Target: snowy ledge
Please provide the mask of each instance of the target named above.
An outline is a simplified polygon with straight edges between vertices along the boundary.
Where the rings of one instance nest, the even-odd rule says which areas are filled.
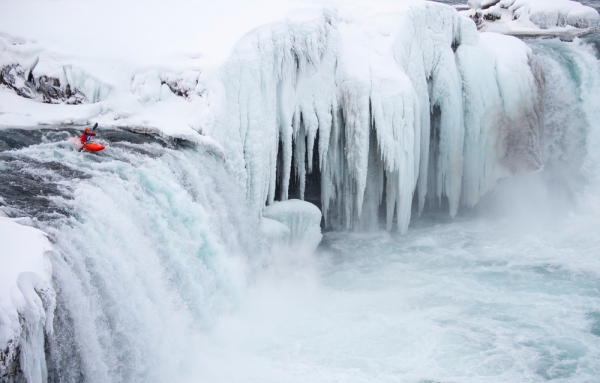
[[[36,228],[28,227],[34,223],[28,218],[12,219],[0,216],[0,380],[9,380],[22,373],[28,382],[45,382],[46,366],[44,350],[44,333],[48,334],[52,333],[55,302],[55,292],[50,283],[52,274],[51,255],[52,248],[45,234]]]
[[[600,25],[600,16],[595,9],[570,0],[469,0],[467,9],[457,8],[462,14],[474,20],[481,32],[492,32],[520,36],[554,36],[569,39],[592,32],[597,31]]]

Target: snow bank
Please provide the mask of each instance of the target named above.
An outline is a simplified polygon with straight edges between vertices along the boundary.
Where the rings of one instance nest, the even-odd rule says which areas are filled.
[[[0,126],[24,127],[30,127],[37,126],[37,122],[30,117],[16,114],[5,113],[7,114],[0,114]]]
[[[264,208],[263,215],[269,220],[261,219],[261,231],[265,232],[269,232],[271,236],[276,235],[282,238],[286,235],[286,231],[281,226],[277,226],[271,221],[275,221],[283,225],[288,228],[287,233],[289,237],[289,244],[292,248],[305,250],[312,253],[317,247],[322,239],[321,229],[320,227],[322,216],[321,211],[314,204],[299,200],[290,200],[282,202],[276,202],[269,206]]]
[[[476,21],[480,30],[485,31],[517,35],[544,35],[575,36],[597,30],[600,25],[600,16],[595,9],[570,0],[469,0],[470,10],[463,13]]]
[[[28,382],[46,382],[46,364],[44,350],[44,333],[51,334],[55,302],[55,293],[50,283],[52,272],[50,257],[52,248],[44,233],[37,229],[24,225],[32,225],[31,220],[26,218],[13,219],[0,216],[0,378],[8,378],[18,372],[14,369],[19,366]]]

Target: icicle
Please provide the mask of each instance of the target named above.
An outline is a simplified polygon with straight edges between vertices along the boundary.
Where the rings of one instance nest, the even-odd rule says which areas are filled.
[[[295,101],[293,98],[293,88],[288,81],[281,81],[278,85],[278,110],[280,133],[282,148],[282,160],[281,193],[280,199],[284,201],[288,199],[292,157],[292,148],[294,129],[292,125],[293,123],[295,111]]]
[[[388,231],[391,231],[394,219],[395,213],[396,203],[398,199],[398,185],[399,185],[397,172],[391,172],[387,171],[386,174],[386,204],[387,208],[386,213],[387,223],[386,227]]]
[[[462,182],[464,129],[462,99],[462,86],[461,81],[452,50],[448,47],[440,57],[432,77],[432,103],[440,106],[441,113],[440,120],[439,152],[437,181],[438,185],[438,198],[445,194],[448,198],[450,207],[450,214],[453,218],[458,211]]]
[[[381,204],[384,191],[384,172],[383,163],[381,160],[381,155],[378,148],[377,138],[375,134],[370,134],[367,181],[362,210],[360,217],[355,210],[354,215],[355,222],[354,230],[371,231],[378,228],[379,207]]]
[[[304,200],[305,187],[306,179],[306,136],[305,127],[302,118],[299,118],[298,127],[296,131],[294,156],[295,162],[295,169],[297,177],[300,187],[300,199]]]

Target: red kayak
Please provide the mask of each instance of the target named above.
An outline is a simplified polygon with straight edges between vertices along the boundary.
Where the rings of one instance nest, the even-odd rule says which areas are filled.
[[[105,146],[102,145],[96,142],[91,142],[93,143],[87,143],[83,145],[83,149],[90,151],[96,152],[105,149]]]

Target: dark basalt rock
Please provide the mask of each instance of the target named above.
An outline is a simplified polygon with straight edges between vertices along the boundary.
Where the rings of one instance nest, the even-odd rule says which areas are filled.
[[[478,28],[480,27],[484,20],[485,21],[496,21],[500,19],[501,15],[494,12],[488,11],[484,11],[478,10],[478,11],[474,13],[470,18],[474,21]]]
[[[45,76],[42,76],[33,83],[37,86],[35,88],[42,97],[45,103],[51,103],[64,102],[68,104],[79,104],[83,103],[87,100],[84,95],[76,89],[72,90],[70,84],[66,85],[63,90],[59,79]]]
[[[45,103],[53,103],[80,104],[88,101],[86,98],[78,89],[72,89],[69,83],[63,87],[59,79],[54,77],[42,76],[36,79],[31,72],[22,67],[18,63],[0,68],[0,84],[1,84],[14,91],[20,96],[31,99],[38,99]]]
[[[15,64],[16,65],[11,65],[0,68],[0,84],[2,84],[16,92],[18,95],[27,98],[35,98],[35,94],[33,93],[31,87],[27,85],[30,84],[30,80],[33,80],[33,76],[27,71],[19,65]],[[22,82],[28,86],[19,86],[19,82]]]
[[[3,350],[0,350],[0,383],[11,383],[24,382],[20,366],[19,357],[18,347],[15,347],[13,340],[10,340],[7,348]]]
[[[489,21],[495,21],[500,19],[501,17],[501,15],[492,12],[488,12],[483,15],[484,20]]]

